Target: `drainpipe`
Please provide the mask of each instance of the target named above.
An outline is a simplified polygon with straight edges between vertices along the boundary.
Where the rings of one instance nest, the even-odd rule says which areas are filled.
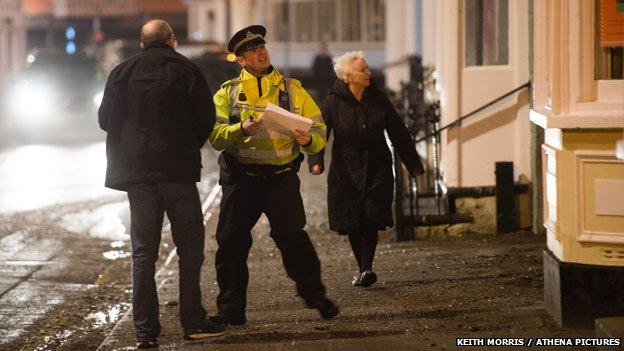
[[[543,225],[543,195],[542,172],[542,156],[541,147],[544,142],[544,129],[533,123],[530,124],[531,132],[530,148],[531,158],[532,201],[532,230],[534,234],[541,235],[545,235],[545,229]],[[534,4],[534,0],[529,0],[528,6],[529,12],[529,74],[529,78],[531,82],[534,80],[534,27],[533,29]],[[531,109],[532,107],[533,99],[530,97]]]

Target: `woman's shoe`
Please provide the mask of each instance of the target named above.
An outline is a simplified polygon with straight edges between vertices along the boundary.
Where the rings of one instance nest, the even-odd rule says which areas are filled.
[[[159,345],[156,338],[152,338],[154,339],[147,339],[137,340],[136,347],[138,349],[146,349],[157,348],[160,346]]]
[[[357,287],[360,286],[361,286],[361,280],[362,274],[363,273],[359,272],[354,276],[353,282],[352,280],[352,285]]]
[[[366,270],[361,274],[360,279],[360,285],[363,287],[368,287],[375,283],[377,280],[377,275],[371,270]]]

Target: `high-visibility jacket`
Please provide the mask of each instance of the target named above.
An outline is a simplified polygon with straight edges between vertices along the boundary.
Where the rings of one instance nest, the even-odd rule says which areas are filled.
[[[302,148],[308,153],[318,153],[326,146],[326,128],[321,115],[320,109],[298,80],[285,77],[273,67],[271,72],[261,77],[255,77],[244,69],[238,77],[224,83],[213,98],[216,109],[216,124],[209,138],[211,145],[218,150],[224,150],[244,164],[284,165],[294,160],[300,154],[300,146],[293,137],[269,130],[262,123],[254,135],[248,137],[242,130],[242,121],[259,118],[268,102],[279,105],[280,91],[283,100],[288,95],[289,105],[287,109],[300,116],[311,119],[313,123],[310,132],[312,139],[311,144]]]

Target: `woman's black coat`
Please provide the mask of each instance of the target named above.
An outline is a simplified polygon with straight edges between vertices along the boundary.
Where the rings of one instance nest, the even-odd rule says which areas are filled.
[[[410,174],[422,174],[423,167],[415,148],[414,142],[403,122],[386,95],[372,84],[366,88],[362,101],[358,101],[344,82],[336,80],[331,91],[322,104],[321,109],[327,129],[327,139],[333,132],[334,136],[331,162],[328,177],[328,210],[330,229],[343,234],[365,227],[375,227],[380,230],[393,225],[392,206],[394,186],[392,156],[384,135],[385,130]],[[317,163],[323,167],[323,151],[308,158],[310,168]]]

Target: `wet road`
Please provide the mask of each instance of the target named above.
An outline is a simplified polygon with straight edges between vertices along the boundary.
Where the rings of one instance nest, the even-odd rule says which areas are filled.
[[[16,147],[0,152],[0,213],[37,209],[51,205],[93,199],[107,195],[120,194],[122,193],[103,187],[106,165],[105,146],[103,142],[69,146],[29,145]]]
[[[128,308],[127,304],[110,304],[107,300],[119,301],[124,289],[116,288],[113,296],[101,291],[106,282],[101,281],[105,272],[121,262],[129,262],[129,212],[125,193],[103,188],[106,163],[104,142],[79,145],[65,146],[34,145],[22,146],[0,151],[0,331],[0,349],[57,349],[62,345],[52,341],[64,338],[55,331],[65,323],[76,326],[87,325],[86,329],[65,329],[66,336],[115,322],[119,315]],[[216,161],[214,151],[206,149],[202,152],[204,167],[201,181],[198,185],[202,199],[208,198],[216,183]],[[166,240],[163,247],[165,258],[172,251]],[[129,273],[125,267],[119,271]]]

